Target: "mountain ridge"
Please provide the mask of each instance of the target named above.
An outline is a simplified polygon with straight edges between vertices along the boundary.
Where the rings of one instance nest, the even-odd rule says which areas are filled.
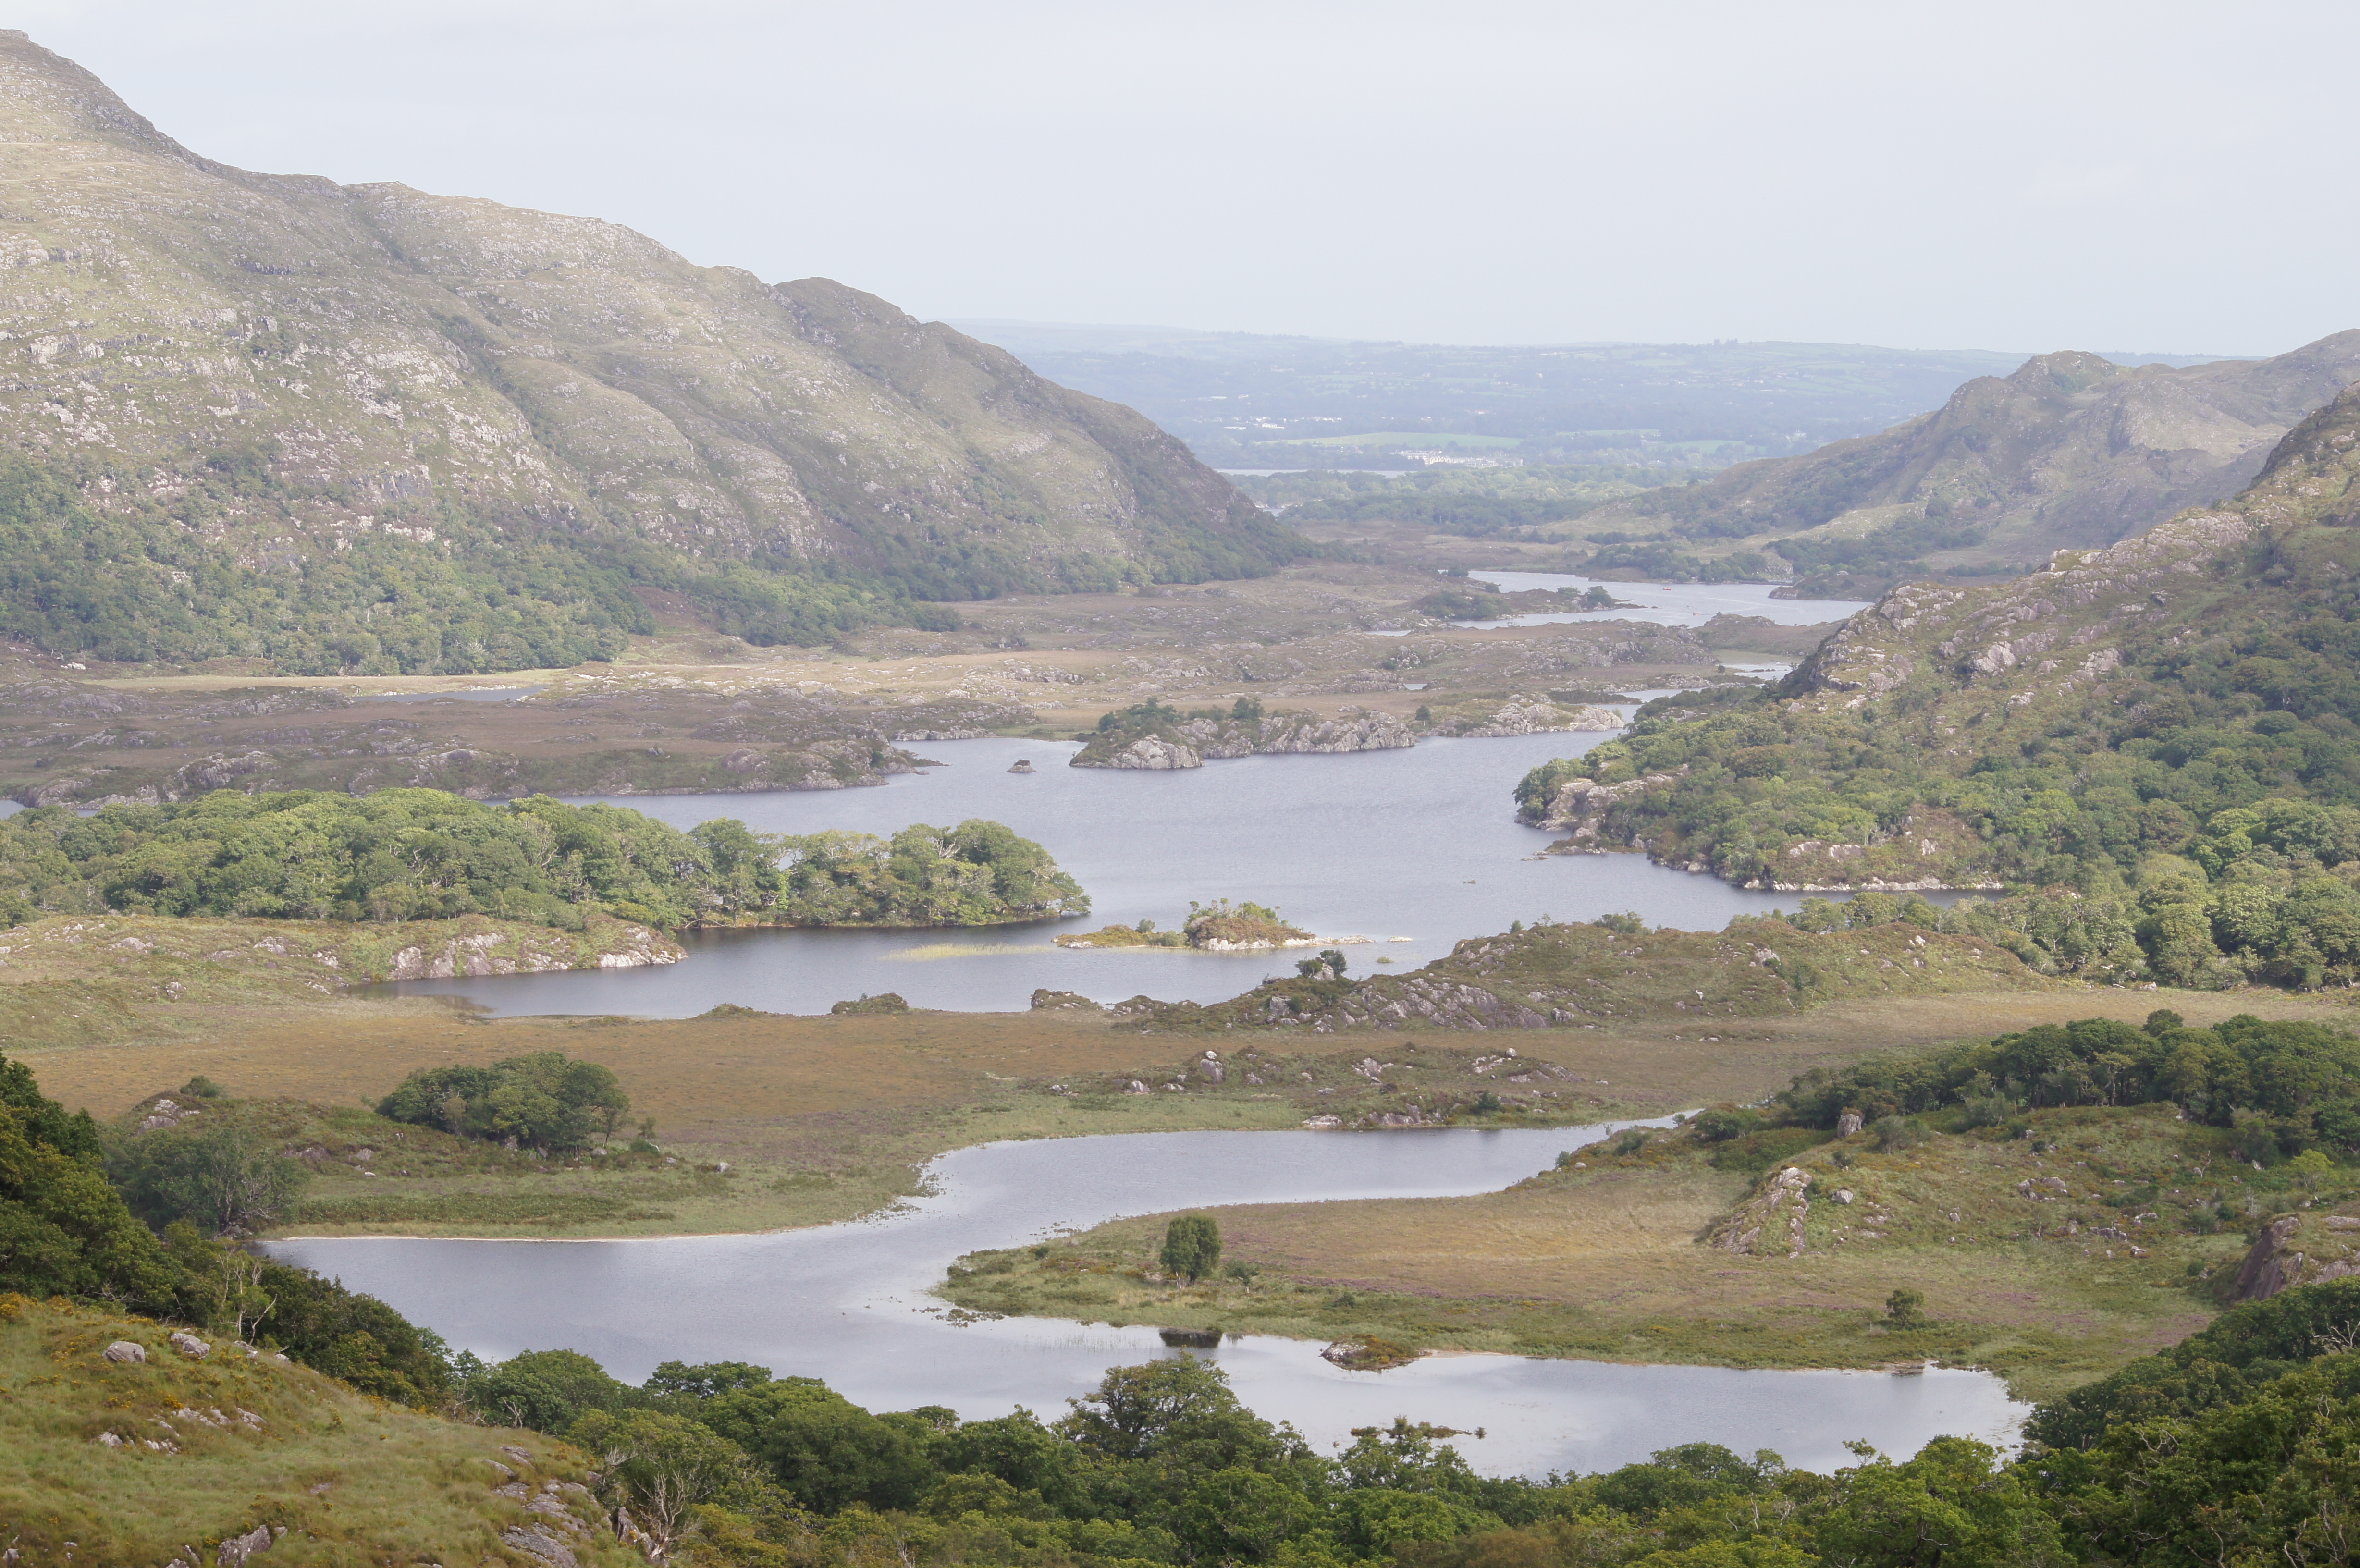
[[[688,562],[692,578],[738,569],[877,580],[876,602],[1258,574],[1306,547],[1141,415],[1043,381],[1010,354],[826,278],[770,285],[735,267],[701,267],[622,225],[410,189],[241,170],[197,155],[137,114],[88,71],[10,31],[0,39],[0,444],[67,475],[89,511],[165,520],[246,571],[316,566],[375,535],[456,556],[454,524],[604,553],[628,576],[646,577],[649,549]],[[242,475],[244,492],[224,498],[222,474]]]
[[[1786,554],[1803,577],[1797,593],[1845,592],[1867,597],[1928,566],[1972,574],[2033,565],[2054,549],[2106,547],[2187,507],[2222,501],[2257,475],[2280,436],[2360,376],[2360,331],[2340,332],[2268,360],[2125,366],[2079,350],[2036,355],[2006,376],[1979,376],[1961,385],[1940,408],[1875,435],[1831,444],[1806,455],[1734,466],[1708,483],[1612,502],[1584,518],[1585,527],[1646,520],[1690,539],[1743,541]]]

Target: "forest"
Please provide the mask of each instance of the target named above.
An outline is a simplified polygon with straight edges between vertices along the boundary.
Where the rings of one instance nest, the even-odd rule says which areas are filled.
[[[993,924],[1087,913],[1088,898],[1041,846],[992,822],[971,821],[945,829],[915,823],[887,839],[863,833],[764,834],[724,818],[683,832],[633,810],[603,804],[572,805],[541,795],[494,805],[432,789],[393,789],[357,797],[317,790],[248,794],[224,789],[178,803],[110,805],[85,818],[64,807],[34,809],[0,821],[0,919],[13,926],[46,914],[115,910],[170,916],[222,915],[358,921],[402,921],[483,914],[575,930],[595,912],[675,930],[706,924],[925,926]]]

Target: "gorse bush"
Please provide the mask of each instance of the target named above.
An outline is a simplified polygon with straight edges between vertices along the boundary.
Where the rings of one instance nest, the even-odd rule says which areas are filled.
[[[393,789],[356,797],[327,792],[244,793],[222,789],[180,804],[111,805],[86,818],[60,806],[26,811],[0,822],[0,914],[15,924],[43,912],[112,909],[140,913],[393,921],[484,914],[577,929],[595,912],[674,928],[702,923],[965,925],[1086,912],[1087,898],[1043,848],[997,823],[974,820],[947,830],[915,824],[888,839],[847,833],[771,836],[725,818],[683,832],[627,808],[572,805],[539,795],[494,806],[432,789]]]

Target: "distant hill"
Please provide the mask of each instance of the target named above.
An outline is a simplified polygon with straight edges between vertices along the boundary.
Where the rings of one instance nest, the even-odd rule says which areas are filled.
[[[1924,351],[1848,344],[1760,343],[1457,345],[1356,341],[1164,328],[965,321],[961,330],[1007,348],[1043,376],[1138,408],[1187,442],[1200,457],[1227,468],[1404,468],[1404,450],[1557,464],[1650,463],[1675,468],[1717,469],[1733,462],[1800,453],[1836,440],[1869,434],[1938,405],[1962,379],[2005,371],[2022,357],[1977,350]]]
[[[2110,546],[2188,506],[2211,504],[2242,489],[2285,432],[2360,376],[2360,332],[2344,332],[2269,360],[2125,366],[2084,352],[2038,355],[2006,376],[1979,376],[1961,385],[1940,408],[1865,439],[1840,441],[1800,457],[1733,466],[1708,483],[1628,497],[1593,511],[1583,521],[1583,532],[1665,531],[1691,542],[1732,541],[1743,550],[1777,549],[1820,597],[1869,597],[1906,577],[1939,569],[1967,572],[2036,570],[2054,549]]]
[[[771,286],[736,267],[701,267],[619,225],[380,185],[252,173],[208,160],[159,133],[87,71],[8,31],[0,52],[0,446],[25,460],[0,476],[0,619],[56,648],[120,659],[265,654],[287,667],[497,668],[586,657],[632,627],[635,584],[679,588],[757,640],[824,638],[833,626],[913,615],[907,600],[1255,574],[1291,556],[1300,543],[1142,415],[1047,382],[1009,354],[825,278]]]

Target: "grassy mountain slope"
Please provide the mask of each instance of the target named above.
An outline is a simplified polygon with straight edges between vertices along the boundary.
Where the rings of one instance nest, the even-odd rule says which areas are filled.
[[[0,524],[11,523],[9,628],[71,648],[75,626],[114,615],[157,645],[105,656],[189,659],[217,650],[339,667],[510,668],[596,657],[642,620],[630,583],[686,588],[748,637],[822,640],[831,626],[908,613],[891,601],[1254,573],[1296,549],[1293,538],[1140,415],[1045,383],[1008,354],[823,278],[773,287],[736,267],[700,267],[619,225],[380,185],[251,173],[206,160],[158,132],[86,71],[13,33],[0,34],[0,442],[33,463],[0,474]],[[403,647],[475,605],[453,648]],[[251,647],[300,630],[322,648]],[[224,624],[257,620],[244,646]]]
[[[1622,522],[1655,524],[1686,539],[1775,544],[1808,583],[1835,593],[1879,591],[1928,563],[1962,571],[2023,569],[2060,547],[2105,547],[2188,506],[2211,505],[2249,483],[2283,433],[2360,376],[2360,332],[2345,332],[2269,360],[2126,367],[2085,352],[2042,354],[2005,377],[1980,376],[1959,387],[1943,408],[1871,437],[1837,442],[1805,456],[1735,466],[1706,485],[1654,491],[1601,506],[1587,519],[1593,528]]]
[[[2356,972],[2360,941],[2360,389],[2309,417],[2279,443],[2259,478],[2230,504],[2190,513],[2104,551],[2060,552],[2049,570],[1991,590],[1907,584],[1848,623],[1777,689],[1676,697],[1645,709],[1630,736],[1526,779],[1526,818],[1572,829],[1578,847],[1635,847],[1737,880],[1798,887],[1936,885],[2070,888],[2079,900],[2070,966],[2201,985],[2230,976],[2219,964],[2303,984]]]
[[[549,1562],[556,1546],[579,1563],[620,1564],[645,1561],[621,1543],[583,1482],[588,1467],[582,1454],[544,1436],[444,1420],[370,1397],[309,1368],[218,1344],[193,1360],[167,1341],[165,1325],[98,1308],[0,1295],[0,1373],[11,1392],[0,1405],[0,1509],[13,1552],[27,1563],[158,1563],[195,1549],[210,1563],[222,1544],[242,1537],[270,1563]],[[140,1345],[145,1363],[111,1363],[102,1353],[117,1340]]]

